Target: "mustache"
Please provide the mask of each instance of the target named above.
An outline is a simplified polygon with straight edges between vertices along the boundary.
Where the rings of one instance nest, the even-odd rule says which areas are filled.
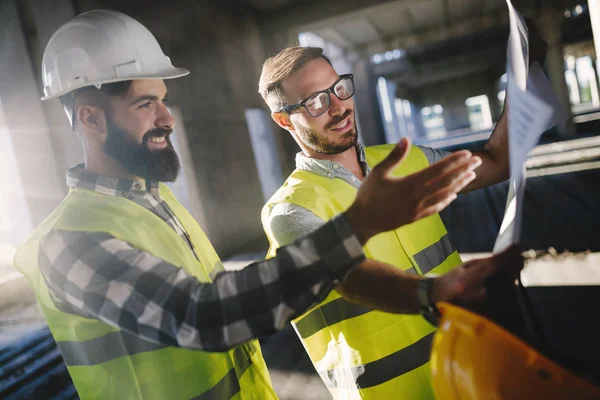
[[[164,128],[155,128],[153,129],[148,131],[144,134],[143,139],[143,144],[147,144],[145,143],[150,139],[154,137],[168,137],[173,131],[172,129]]]
[[[342,116],[338,117],[328,124],[326,125],[326,129],[330,129],[332,128],[343,121],[345,119],[352,114],[352,110],[348,109]]]

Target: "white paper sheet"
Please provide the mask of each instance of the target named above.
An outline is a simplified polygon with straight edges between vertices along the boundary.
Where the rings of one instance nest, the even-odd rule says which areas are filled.
[[[494,246],[494,253],[500,252],[511,245],[520,243],[525,183],[525,164],[528,154],[535,146],[543,132],[566,119],[567,115],[541,68],[537,62],[533,63],[530,70],[529,63],[528,31],[524,21],[512,5],[511,0],[506,0],[508,5],[510,20],[510,33],[507,57],[507,95],[508,117],[509,157],[511,178],[505,213],[498,237]]]

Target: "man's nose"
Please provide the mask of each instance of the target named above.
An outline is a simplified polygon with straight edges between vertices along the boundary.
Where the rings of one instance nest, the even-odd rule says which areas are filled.
[[[159,107],[156,117],[155,126],[165,129],[174,129],[176,123],[174,118],[167,107],[163,103]]]
[[[347,108],[344,104],[344,102],[338,98],[335,94],[330,94],[330,100],[329,115],[332,116],[343,115]]]

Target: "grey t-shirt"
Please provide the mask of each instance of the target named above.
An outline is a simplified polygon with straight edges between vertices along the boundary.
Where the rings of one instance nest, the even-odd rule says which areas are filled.
[[[267,220],[278,247],[286,245],[318,228],[326,222],[307,209],[297,205],[285,202],[274,205]],[[358,189],[362,182],[354,174],[338,163],[325,160],[319,160],[307,157],[299,152],[296,156],[296,168],[314,173],[332,179],[338,178],[343,180]],[[416,146],[422,151],[430,164],[437,162],[451,153],[446,151],[420,146]],[[357,144],[357,151],[361,166],[366,175],[371,171],[367,163],[363,144]]]

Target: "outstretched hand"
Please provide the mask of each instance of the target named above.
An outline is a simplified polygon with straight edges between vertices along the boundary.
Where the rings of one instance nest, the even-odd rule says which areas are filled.
[[[354,202],[346,212],[346,216],[361,243],[366,243],[369,238],[379,233],[395,229],[441,211],[455,199],[458,193],[475,178],[475,170],[481,163],[481,158],[472,155],[469,151],[459,151],[416,173],[403,177],[391,177],[392,170],[403,162],[410,150],[411,144],[409,138],[403,138],[383,161],[373,168],[371,172],[361,186]]]

